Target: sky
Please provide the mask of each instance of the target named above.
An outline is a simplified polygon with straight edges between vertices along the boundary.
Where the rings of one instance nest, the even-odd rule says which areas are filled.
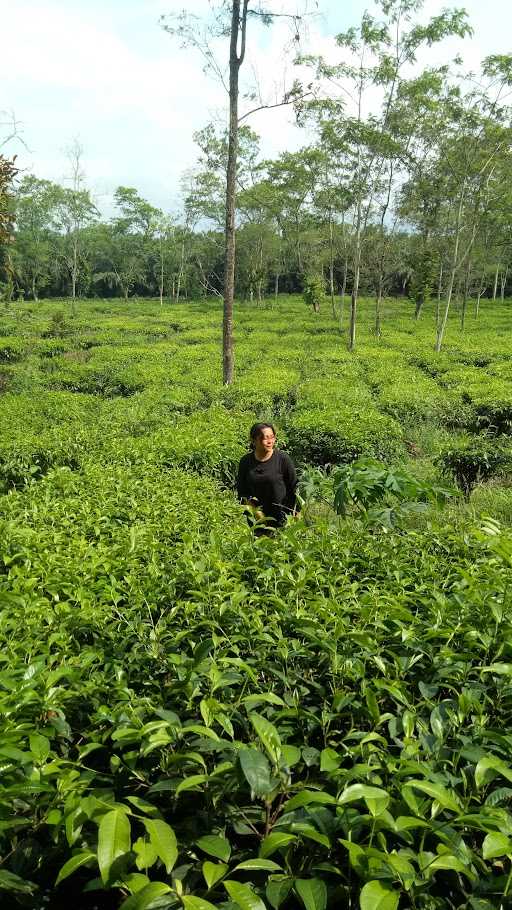
[[[120,185],[136,187],[143,197],[167,212],[178,211],[181,175],[194,165],[198,153],[192,134],[212,120],[223,121],[228,97],[218,81],[204,73],[198,53],[183,48],[159,24],[160,15],[179,12],[184,5],[198,17],[209,9],[208,0],[79,0],[0,0],[3,37],[0,61],[0,112],[4,124],[13,113],[25,145],[13,141],[2,149],[16,155],[23,171],[64,184],[70,173],[66,151],[77,138],[83,149],[82,164],[88,185],[100,209],[107,213],[112,211],[112,192]],[[463,42],[453,39],[429,52],[421,62],[428,64],[447,62],[459,51],[467,68],[475,69],[487,54],[510,52],[509,37],[512,33],[512,0],[454,0],[426,0],[422,16],[438,14],[446,5],[465,7],[475,35]],[[290,41],[288,27],[284,18],[273,29],[251,29],[244,75],[258,83],[266,100],[273,101],[283,84],[291,84],[295,70],[282,48]],[[309,0],[309,9],[317,13],[309,19],[303,49],[311,53],[321,53],[335,59],[334,35],[359,23],[364,8],[376,13],[372,0]],[[256,113],[246,122],[261,136],[261,149],[266,158],[307,143],[308,136],[294,124],[290,108]],[[303,8],[304,0],[275,0],[267,6],[289,13]],[[0,138],[5,137],[8,126],[0,126]]]

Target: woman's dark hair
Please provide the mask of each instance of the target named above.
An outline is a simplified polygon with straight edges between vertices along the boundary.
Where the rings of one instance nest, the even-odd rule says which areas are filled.
[[[265,429],[271,429],[275,437],[276,433],[274,426],[270,423],[263,422],[259,422],[252,425],[249,435],[250,435],[250,448],[254,450],[256,443]]]

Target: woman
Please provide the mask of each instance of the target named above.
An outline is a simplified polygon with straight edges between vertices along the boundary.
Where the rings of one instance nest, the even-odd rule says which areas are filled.
[[[297,485],[297,477],[293,463],[287,454],[275,448],[276,435],[273,425],[268,423],[257,423],[252,426],[250,431],[251,451],[240,460],[237,481],[237,489],[240,500],[250,507],[255,519],[275,527],[284,526],[287,516],[297,513],[296,489]]]

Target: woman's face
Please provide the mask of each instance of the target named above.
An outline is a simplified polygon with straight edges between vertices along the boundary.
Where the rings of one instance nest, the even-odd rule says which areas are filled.
[[[266,428],[261,431],[257,441],[257,446],[259,450],[267,454],[273,450],[275,443],[275,436],[271,428]]]

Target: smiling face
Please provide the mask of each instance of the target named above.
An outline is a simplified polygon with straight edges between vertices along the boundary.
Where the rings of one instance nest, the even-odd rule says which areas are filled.
[[[262,430],[257,441],[257,447],[266,454],[272,453],[275,443],[275,436],[273,430],[269,427]]]
[[[256,457],[260,460],[268,459],[272,455],[275,443],[275,433],[273,427],[265,424],[256,424],[251,429],[251,435],[252,445]]]

